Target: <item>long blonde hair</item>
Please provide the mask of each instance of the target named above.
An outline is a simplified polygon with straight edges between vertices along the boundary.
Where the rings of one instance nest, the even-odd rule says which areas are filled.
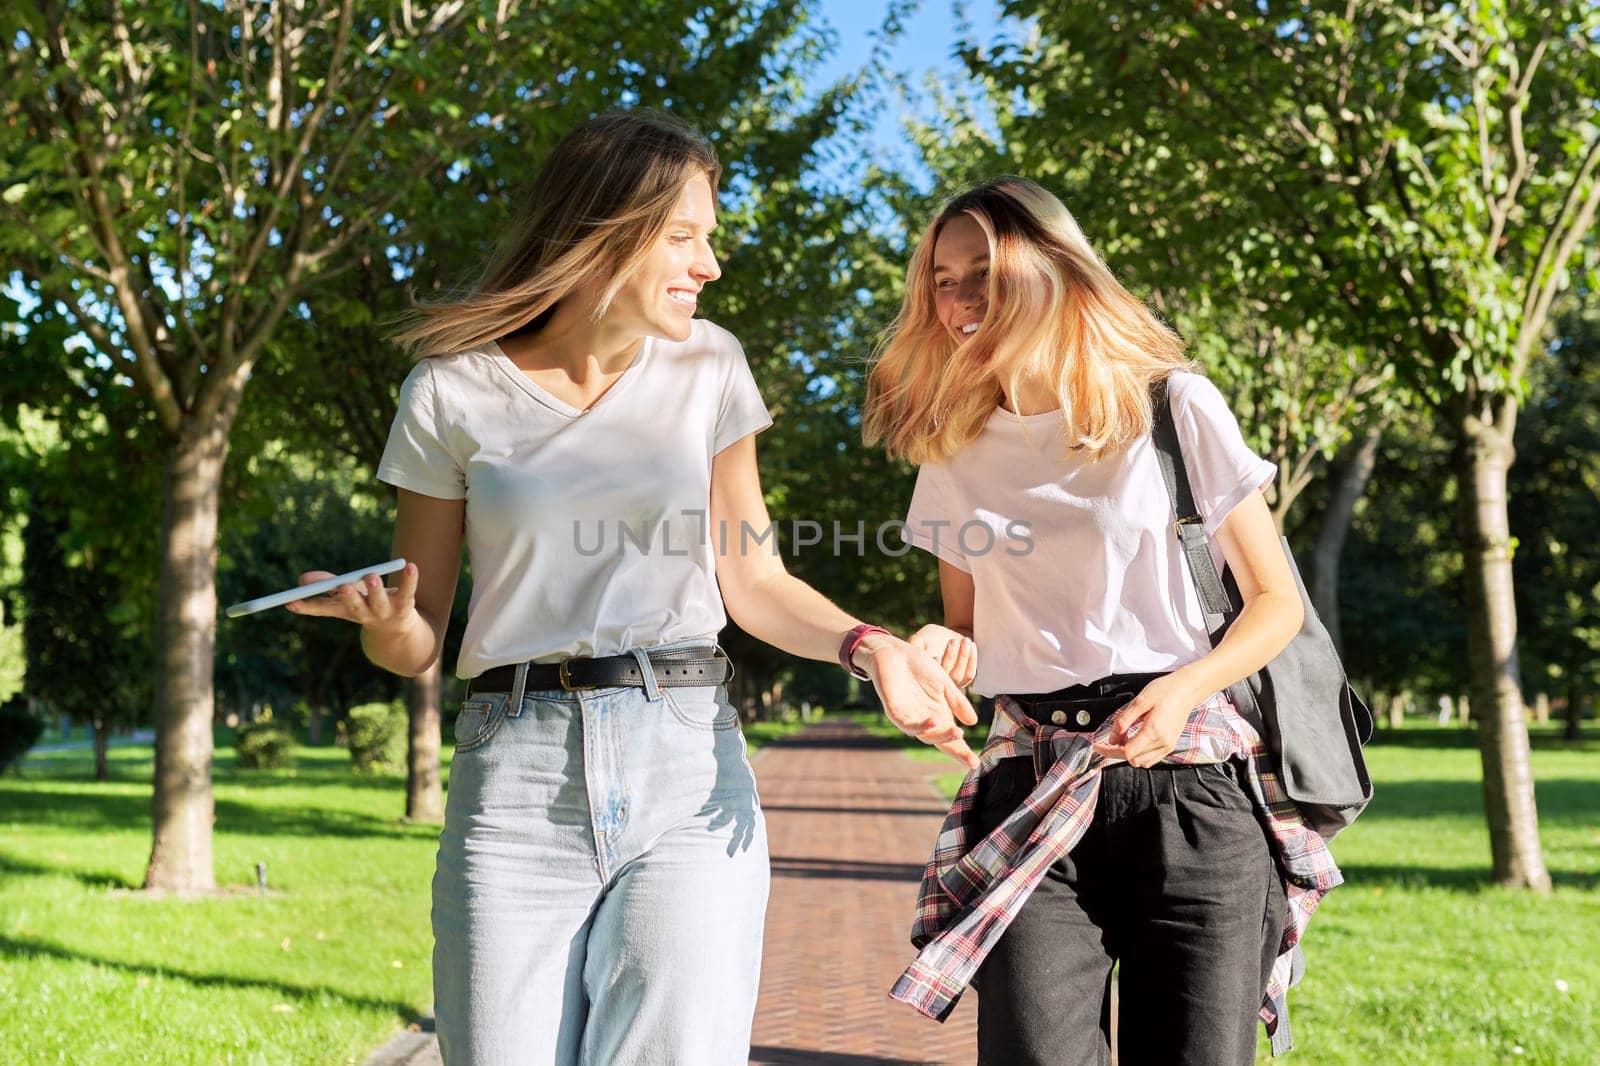
[[[947,201],[911,254],[901,309],[880,343],[869,378],[863,428],[866,444],[884,443],[889,455],[919,463],[950,458],[977,436],[1006,392],[1015,397],[1023,380],[1048,382],[1057,396],[1070,443],[1094,457],[1151,431],[1150,384],[1192,364],[1184,356],[1184,341],[1115,279],[1061,201],[1028,179],[1007,176],[980,183]],[[944,225],[964,213],[976,221],[988,238],[990,261],[986,317],[976,334],[959,342],[937,317],[933,273],[935,245]]]
[[[582,124],[559,143],[542,165],[525,197],[523,207],[478,282],[468,290],[439,301],[415,302],[392,337],[421,357],[457,351],[546,322],[559,301],[581,285],[603,279],[606,283],[593,316],[602,316],[668,224],[684,185],[696,175],[705,175],[715,192],[722,171],[711,144],[689,124],[665,112],[642,109],[604,113]]]

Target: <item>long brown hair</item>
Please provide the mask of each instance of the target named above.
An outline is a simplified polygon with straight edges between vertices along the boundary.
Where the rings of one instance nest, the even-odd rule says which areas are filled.
[[[910,259],[901,309],[883,338],[869,379],[862,431],[867,444],[883,441],[889,454],[918,463],[949,458],[977,436],[1003,396],[1003,382],[1014,397],[1024,379],[1047,382],[1056,394],[1071,444],[1095,454],[1151,431],[1149,385],[1176,370],[1190,368],[1182,340],[1119,282],[1091,246],[1067,208],[1046,189],[1022,177],[1003,177],[980,183],[949,200],[923,234]],[[934,247],[945,224],[964,214],[974,219],[988,238],[990,261],[987,312],[980,329],[969,339],[957,340],[937,317],[933,271]]]
[[[468,290],[442,300],[415,303],[392,337],[421,357],[459,351],[546,321],[558,302],[580,285],[603,279],[606,283],[594,315],[602,316],[668,224],[684,185],[696,175],[705,175],[715,192],[722,170],[710,142],[689,124],[662,111],[639,109],[601,114],[573,130],[550,153],[530,186],[521,209],[478,282]]]

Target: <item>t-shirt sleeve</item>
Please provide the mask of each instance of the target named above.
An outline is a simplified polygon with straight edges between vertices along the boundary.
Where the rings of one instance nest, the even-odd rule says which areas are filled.
[[[969,516],[960,509],[956,494],[947,474],[937,463],[925,463],[920,467],[905,523],[903,536],[907,543],[926,551],[968,573],[972,570],[971,563],[959,548],[958,531]]]
[[[748,435],[765,429],[772,425],[772,420],[760,392],[741,345],[730,335],[723,332],[726,343],[722,356],[724,362],[712,454],[716,454]]]
[[[1175,374],[1170,385],[1173,415],[1195,502],[1208,534],[1215,534],[1234,508],[1254,492],[1269,485],[1277,473],[1277,465],[1260,457],[1245,443],[1237,420],[1218,388],[1205,377],[1191,374]]]
[[[377,472],[380,481],[427,496],[451,500],[463,499],[467,495],[465,474],[461,463],[448,447],[441,419],[436,381],[430,359],[422,359],[413,369],[401,387],[398,407]]]

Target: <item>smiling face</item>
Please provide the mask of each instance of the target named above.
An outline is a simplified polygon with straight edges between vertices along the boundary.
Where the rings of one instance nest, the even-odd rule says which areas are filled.
[[[689,338],[699,292],[722,274],[710,245],[710,235],[716,226],[715,196],[707,176],[698,173],[685,184],[669,222],[644,259],[618,293],[606,318],[614,320],[625,319],[632,332],[680,342]]]
[[[953,217],[942,226],[936,240],[933,259],[933,277],[936,316],[959,344],[977,332],[987,312],[990,262],[989,243],[984,230],[970,214],[962,213]]]

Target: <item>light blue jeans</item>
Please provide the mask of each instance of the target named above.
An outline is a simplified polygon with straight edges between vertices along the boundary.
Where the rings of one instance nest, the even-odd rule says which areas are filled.
[[[462,704],[433,890],[435,1013],[442,1054],[448,1066],[683,1064],[710,1066],[747,1063],[769,879],[766,831],[736,712],[721,687],[654,689],[632,688],[528,692],[515,708],[508,693],[475,695]]]

